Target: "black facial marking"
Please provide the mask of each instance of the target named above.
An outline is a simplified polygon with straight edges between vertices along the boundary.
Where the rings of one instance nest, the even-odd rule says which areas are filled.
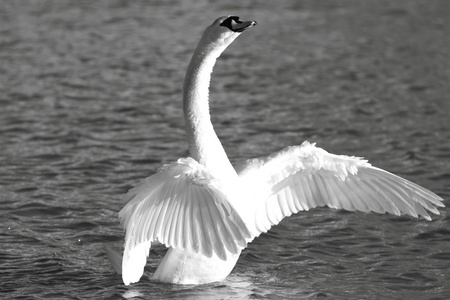
[[[221,23],[220,26],[222,26],[226,27],[231,30],[235,32],[241,32],[246,28],[234,29],[232,25],[232,21],[233,21],[238,24],[241,24],[242,22],[238,16],[230,16]]]

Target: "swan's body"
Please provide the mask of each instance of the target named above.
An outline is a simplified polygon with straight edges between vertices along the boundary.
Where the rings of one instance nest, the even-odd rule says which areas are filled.
[[[221,17],[206,29],[189,65],[184,85],[184,108],[190,156],[164,166],[155,174],[128,193],[129,202],[119,214],[126,232],[122,268],[122,277],[126,285],[138,281],[142,275],[151,244],[156,241],[170,247],[155,273],[154,278],[163,282],[190,284],[206,283],[225,279],[234,267],[241,251],[249,242],[292,213],[320,206],[384,213],[388,212],[398,215],[402,213],[430,218],[426,210],[439,215],[435,206],[443,206],[439,196],[413,183],[380,169],[371,166],[367,161],[353,157],[333,155],[307,142],[299,146],[288,147],[267,157],[249,160],[238,173],[231,164],[212,126],[209,113],[208,96],[210,77],[216,60],[229,44],[244,30],[257,22],[241,22],[238,17]]]

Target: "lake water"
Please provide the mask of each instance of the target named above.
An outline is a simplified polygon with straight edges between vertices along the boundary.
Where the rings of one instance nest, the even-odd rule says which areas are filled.
[[[231,14],[258,21],[258,26],[247,31],[223,54],[216,66],[211,86],[213,123],[232,161],[268,154],[285,146],[308,140],[333,153],[366,157],[373,164],[411,180],[439,194],[450,205],[450,58],[450,1],[248,1],[241,4],[211,1],[7,1],[0,4],[0,299],[161,299],[450,299],[450,209],[444,207],[432,221],[387,215],[354,213],[323,208],[301,213],[286,219],[250,244],[225,282],[196,286],[179,286],[157,283],[150,279],[165,251],[161,246],[152,249],[145,275],[139,283],[126,287],[112,269],[103,250],[103,243],[120,248],[124,237],[117,218],[124,193],[163,164],[188,155],[180,95],[185,70],[203,29],[219,16]]]

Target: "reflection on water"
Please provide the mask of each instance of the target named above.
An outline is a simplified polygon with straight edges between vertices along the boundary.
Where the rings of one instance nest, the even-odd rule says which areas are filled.
[[[448,2],[391,1],[337,2],[300,1],[277,3],[252,1],[247,4],[214,4],[207,1],[132,2],[116,1],[79,2],[42,0],[31,2],[5,1],[0,3],[0,104],[0,230],[1,294],[10,299],[31,296],[44,299],[83,298],[271,299],[362,298],[444,299],[449,297],[450,241],[448,208],[430,222],[403,217],[317,209],[290,217],[251,243],[226,281],[200,286],[176,286],[154,282],[150,279],[165,251],[162,247],[152,248],[146,273],[140,283],[126,287],[112,270],[103,251],[103,243],[121,247],[124,234],[118,223],[117,213],[123,205],[120,196],[162,164],[187,155],[180,95],[185,68],[203,28],[219,15],[236,14],[258,21],[259,25],[239,38],[220,58],[214,73],[211,89],[213,123],[232,161],[263,155],[306,139],[334,153],[364,156],[377,166],[387,169],[422,185],[449,199],[450,158],[448,62],[449,31]]]
[[[130,290],[126,291],[123,295],[122,294],[123,298],[128,299],[132,299],[137,297],[141,297],[145,296],[144,294],[137,290]]]

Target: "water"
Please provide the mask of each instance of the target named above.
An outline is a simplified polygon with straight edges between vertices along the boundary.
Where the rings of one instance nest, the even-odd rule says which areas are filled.
[[[292,216],[251,243],[226,281],[200,286],[176,286],[154,282],[150,278],[165,250],[161,247],[152,249],[145,275],[138,284],[126,287],[112,270],[102,248],[104,243],[120,247],[124,235],[118,223],[117,213],[123,206],[122,195],[143,178],[150,175],[162,164],[187,155],[180,99],[181,85],[188,61],[204,27],[220,15],[235,14],[258,21],[258,26],[246,32],[224,53],[215,69],[211,88],[213,123],[232,161],[268,154],[286,145],[299,144],[306,139],[334,153],[364,156],[374,164],[405,177],[438,193],[450,204],[450,142],[449,119],[450,69],[448,55],[450,30],[448,1],[284,1],[280,2],[252,1],[240,5],[205,1],[94,1],[1,1],[0,6],[0,271],[0,297],[10,299],[99,299],[103,298],[250,299],[446,299],[450,297],[450,242],[449,209],[444,207],[432,222],[396,216],[345,212],[322,208]]]

